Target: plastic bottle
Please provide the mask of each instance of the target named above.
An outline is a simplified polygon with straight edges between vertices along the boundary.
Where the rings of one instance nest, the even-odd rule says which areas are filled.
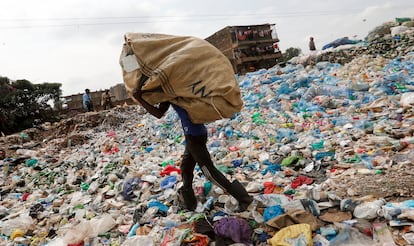
[[[206,181],[208,182],[205,182],[203,186],[204,188],[204,196],[207,196],[210,192],[212,188],[212,184],[211,181]]]
[[[321,227],[320,230],[320,234],[329,240],[330,240],[336,236],[337,234],[337,230],[336,232],[335,228],[331,227]]]
[[[337,98],[345,98],[349,99],[353,97],[353,90],[352,90],[345,86],[325,85],[322,86],[312,87],[307,90],[303,97],[304,100],[310,101],[313,97],[322,95],[331,96]]]
[[[250,212],[252,212],[252,215],[255,221],[260,224],[264,222],[264,218],[262,214],[259,212],[255,210],[257,209],[254,209]]]
[[[23,194],[24,193],[9,193],[5,196],[9,199],[16,199],[20,200],[22,198]]]
[[[82,191],[87,191],[88,190],[90,186],[87,182],[84,182],[80,184],[80,187]]]
[[[377,215],[382,217],[388,220],[394,220],[398,218],[396,217],[402,213],[402,209],[398,207],[384,206],[383,206],[377,211]]]
[[[195,188],[194,192],[197,199],[199,201],[203,203],[206,199],[204,193],[204,182],[201,180],[197,180],[195,183]]]
[[[402,139],[394,141],[391,141],[391,144],[396,148],[401,147],[405,147],[409,145],[410,144],[414,144],[414,136],[410,136],[412,137],[406,137]]]
[[[383,217],[388,220],[393,220],[397,219],[398,215],[409,210],[413,210],[414,212],[414,200],[405,200],[407,201],[396,203],[388,203],[382,206],[377,212],[378,216],[379,216]]]
[[[332,120],[332,123],[336,126],[342,126],[350,122],[350,121],[349,117],[345,116],[340,116],[336,117],[336,118]]]
[[[257,113],[254,113],[251,117],[253,121],[256,125],[261,125],[266,123],[266,121],[265,120],[261,118],[261,114],[259,112],[255,112]]]
[[[336,88],[332,90],[328,90],[327,95],[336,96],[334,97],[340,98],[353,99],[354,96],[353,95],[354,91],[348,88],[346,88],[336,87]]]
[[[327,151],[329,152],[320,152],[316,153],[315,158],[314,156],[315,160],[321,160],[325,158],[326,157],[332,157],[332,159],[335,155],[335,152],[331,151]]]
[[[139,220],[139,223],[142,224],[150,222],[154,217],[154,215],[158,212],[159,208],[157,206],[153,206],[153,207],[148,208]]]
[[[212,207],[214,203],[215,199],[213,196],[210,196],[206,201],[203,206],[205,210],[210,210]]]
[[[294,131],[292,129],[286,128],[281,128],[277,130],[276,135],[276,140],[286,143],[290,142],[295,141],[297,140],[297,136],[296,136]]]
[[[98,180],[97,182],[96,180],[94,181],[90,184],[88,189],[87,190],[89,194],[93,194],[94,193],[98,190],[99,186]]]
[[[324,145],[324,140],[321,140],[321,141],[314,143],[311,144],[312,149],[315,150],[323,149]]]
[[[263,183],[252,181],[247,184],[246,191],[251,192],[259,192],[263,190],[264,188],[264,187]]]
[[[225,127],[225,134],[226,138],[230,138],[233,134],[233,128],[229,126]]]
[[[133,225],[129,231],[127,235],[127,237],[131,237],[136,235],[136,230],[141,226],[139,225],[141,224],[137,223]]]
[[[230,196],[225,196],[221,195],[220,197],[219,195],[220,201],[220,202],[224,203],[224,209],[225,211],[230,213],[236,210],[238,202],[237,201],[234,197]]]
[[[373,169],[373,158],[370,156],[366,154],[365,154],[361,155],[361,157],[362,165],[363,163],[365,167],[369,169]]]

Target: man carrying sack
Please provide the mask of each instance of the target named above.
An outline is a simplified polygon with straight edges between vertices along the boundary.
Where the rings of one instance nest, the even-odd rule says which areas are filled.
[[[241,110],[243,103],[241,99],[240,90],[231,65],[228,59],[216,48],[206,41],[195,37],[142,33],[127,33],[120,59],[126,89],[133,100],[141,104],[146,110],[157,118],[161,118],[171,105],[179,116],[185,136],[186,144],[181,166],[183,186],[179,191],[179,195],[185,207],[192,211],[196,209],[197,202],[192,185],[195,165],[198,164],[206,177],[216,185],[234,197],[239,203],[239,211],[245,211],[254,199],[246,191],[243,185],[236,180],[231,182],[214,166],[206,145],[207,139],[207,130],[204,123],[230,117]]]

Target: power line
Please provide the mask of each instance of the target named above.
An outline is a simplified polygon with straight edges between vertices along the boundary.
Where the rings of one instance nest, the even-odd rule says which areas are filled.
[[[267,15],[284,17],[289,16],[297,16],[302,14],[315,16],[319,15],[323,15],[339,13],[344,12],[355,12],[365,10],[362,8],[355,8],[351,9],[344,9],[322,10],[316,11],[312,10],[306,11],[301,11],[285,12],[277,14],[275,13],[263,13],[235,14],[231,15],[227,14],[198,14],[181,16],[167,15],[163,15],[129,16],[115,16],[93,17],[70,17],[38,18],[0,18],[0,21],[54,21],[77,20],[92,20],[115,19],[131,19],[154,18],[182,18],[215,17],[237,17],[260,16]],[[389,7],[387,8],[398,9],[414,8],[414,5],[408,5],[404,6],[400,5],[401,6],[396,6]]]
[[[244,15],[215,15],[193,16],[169,16],[171,17],[163,16],[150,16],[146,17],[153,20],[135,20],[129,21],[107,22],[84,22],[49,24],[40,24],[18,25],[0,26],[0,29],[11,29],[52,27],[60,27],[83,26],[113,25],[134,24],[143,24],[165,22],[198,21],[219,21],[238,18],[248,18],[255,17],[259,16],[263,18],[280,18],[285,17],[287,18],[301,16],[319,16],[334,15],[338,13],[319,13],[317,14],[308,12],[310,13],[275,15],[250,14]],[[98,20],[121,19],[138,19],[145,18],[142,16],[138,17],[101,17],[79,18],[59,18],[54,20]],[[48,21],[51,19],[32,19],[38,21]],[[25,21],[29,21],[31,19],[24,19]],[[18,21],[23,21],[23,19],[19,19]]]
[[[261,16],[270,14],[274,16],[274,13],[258,13],[250,14],[235,14],[231,15],[227,14],[201,14],[180,16],[166,15],[160,15],[156,16],[152,15],[140,16],[116,16],[94,17],[67,17],[45,18],[0,18],[0,21],[54,21],[75,20],[91,20],[114,19],[131,19],[154,18],[192,18],[197,17],[195,18],[202,17],[236,17],[257,16]],[[318,15],[318,13],[326,13],[354,11],[358,11],[362,9],[340,9],[338,10],[314,11],[305,11],[285,12],[282,14],[276,14],[279,16],[293,15],[308,14]]]
[[[301,16],[323,16],[336,15],[340,14],[345,15],[349,14],[354,15],[364,9],[339,9],[337,10],[309,11],[302,11],[286,12],[282,14],[264,13],[242,14],[236,14],[232,15],[226,14],[201,14],[197,15],[175,16],[166,15],[152,16],[128,16],[108,17],[110,16],[102,17],[74,17],[52,18],[1,18],[0,23],[3,22],[47,22],[44,24],[33,24],[31,23],[27,25],[6,25],[0,26],[0,29],[16,29],[54,27],[69,27],[111,25],[143,24],[165,22],[200,21],[219,21],[238,18],[249,18],[253,17],[272,18],[291,18]],[[414,6],[396,6],[392,8],[405,8],[414,7]],[[103,20],[121,20],[119,21],[99,22]],[[90,21],[99,21],[97,22],[88,22]],[[61,23],[65,21],[69,23]],[[127,21],[121,21],[123,20],[129,20]]]

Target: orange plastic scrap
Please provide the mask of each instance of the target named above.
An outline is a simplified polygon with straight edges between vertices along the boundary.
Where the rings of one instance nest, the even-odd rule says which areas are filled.
[[[188,237],[182,240],[183,243],[191,243],[191,245],[196,246],[208,246],[209,242],[209,240],[208,236],[201,234],[197,233],[193,233],[191,238],[188,238]]]

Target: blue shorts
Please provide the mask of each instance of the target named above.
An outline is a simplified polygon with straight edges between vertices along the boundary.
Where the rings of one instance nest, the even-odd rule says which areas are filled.
[[[194,136],[207,135],[207,130],[204,124],[196,124],[192,123],[189,117],[187,112],[182,108],[176,105],[172,104],[171,104],[174,109],[177,113],[181,121],[182,127],[185,135],[190,135]]]

